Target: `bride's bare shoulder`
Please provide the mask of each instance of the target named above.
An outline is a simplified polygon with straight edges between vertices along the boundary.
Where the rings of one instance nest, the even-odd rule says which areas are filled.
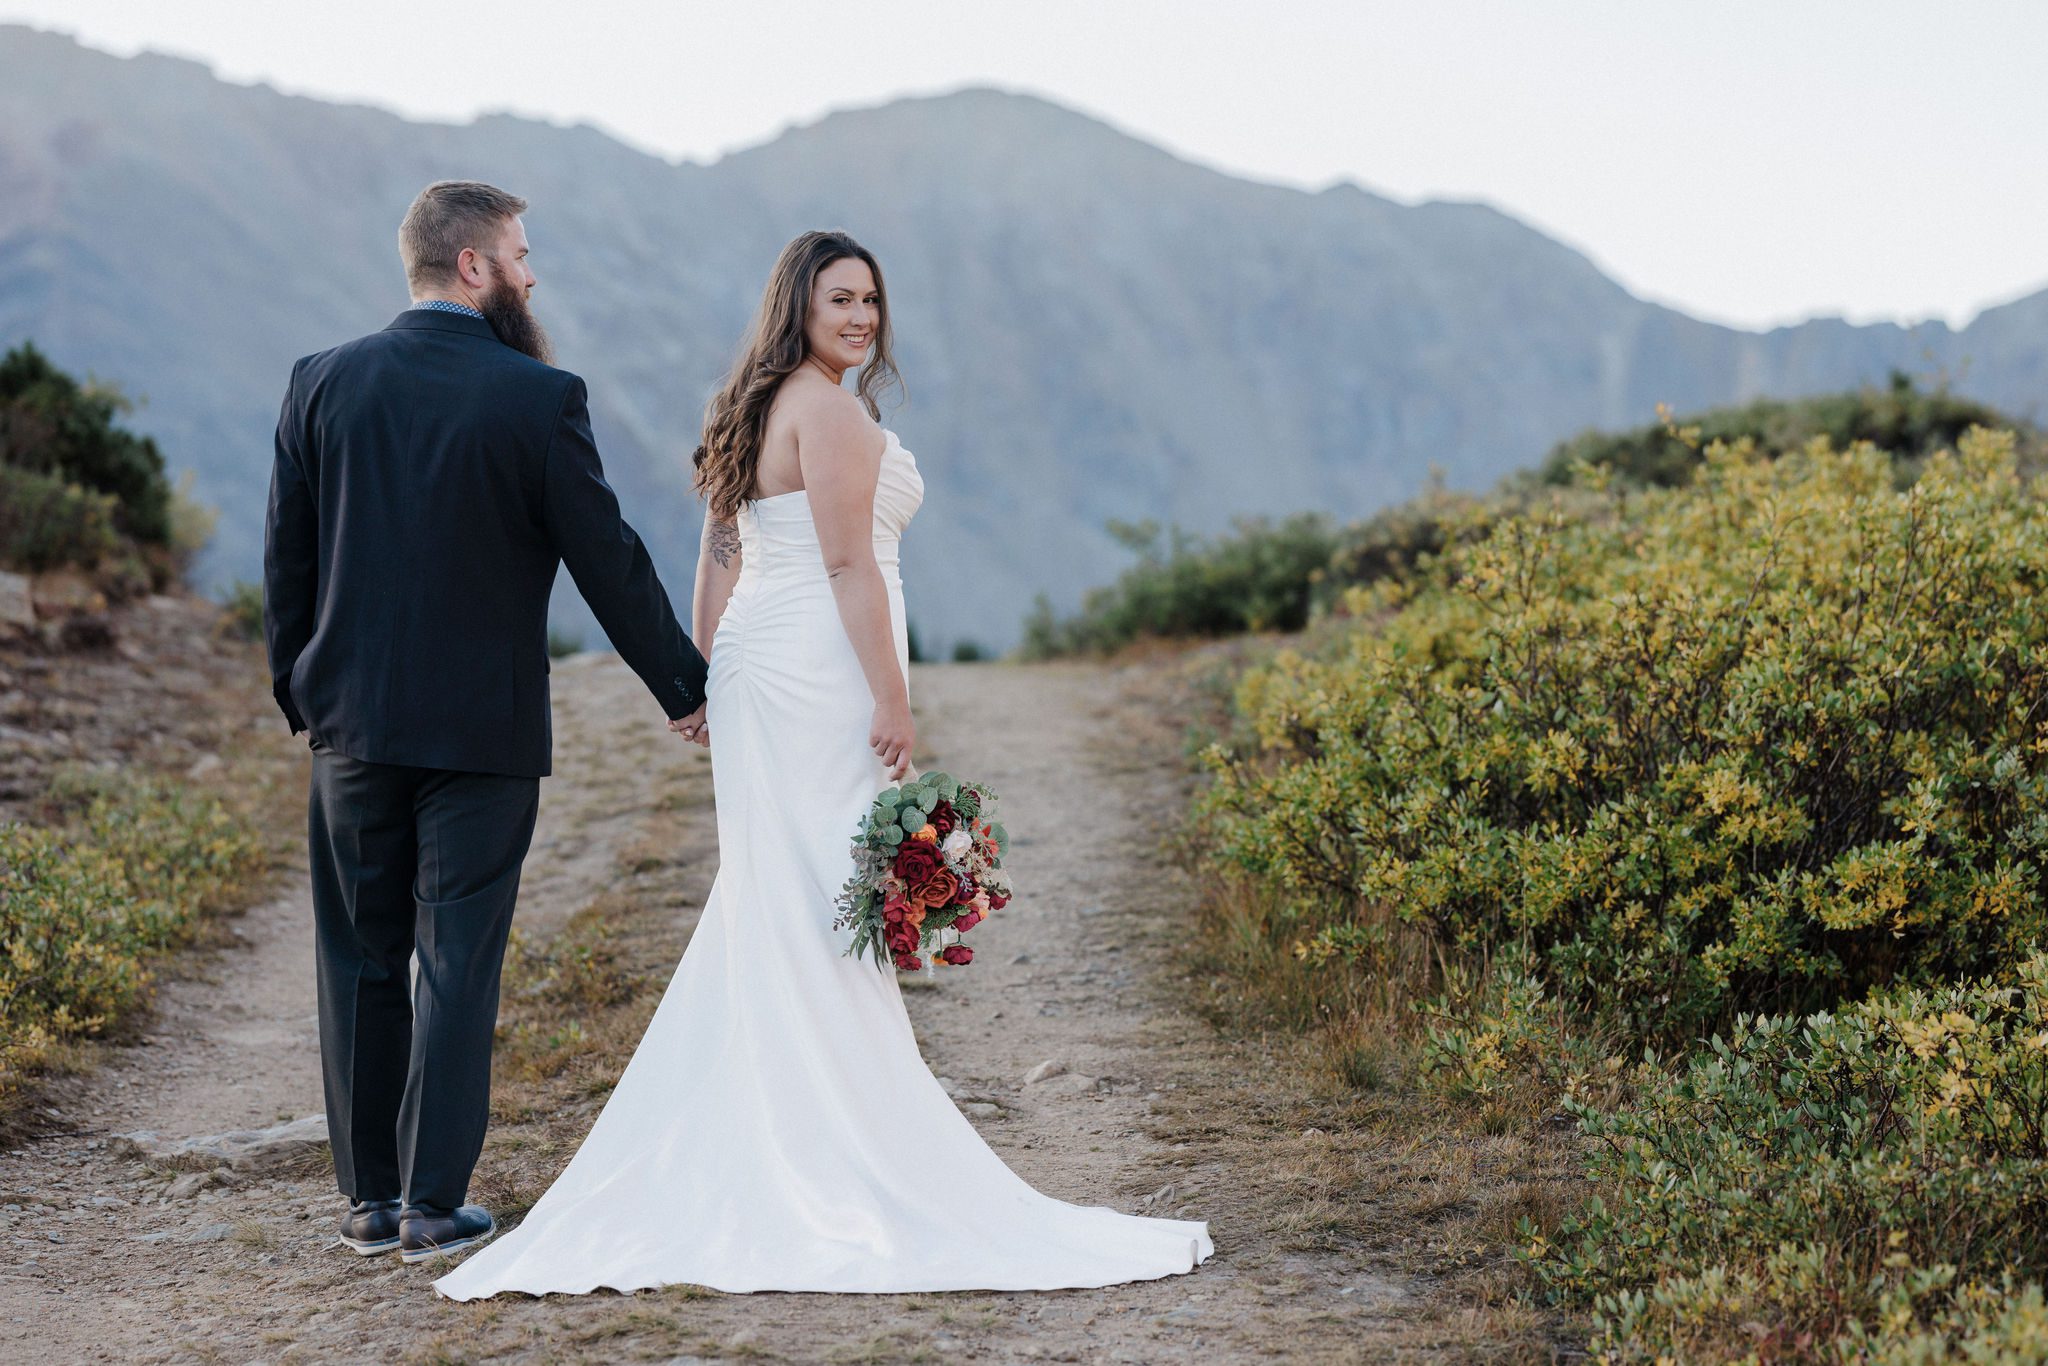
[[[871,418],[855,393],[822,380],[804,381],[792,377],[778,397],[777,414],[787,420],[801,450],[805,445],[843,449],[849,446],[879,456],[886,440],[882,428]]]

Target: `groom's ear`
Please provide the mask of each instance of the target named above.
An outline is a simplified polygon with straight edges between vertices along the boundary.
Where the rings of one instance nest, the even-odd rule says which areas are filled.
[[[482,252],[472,247],[464,247],[458,252],[456,260],[456,272],[460,282],[473,288],[484,288],[490,284],[489,265]]]

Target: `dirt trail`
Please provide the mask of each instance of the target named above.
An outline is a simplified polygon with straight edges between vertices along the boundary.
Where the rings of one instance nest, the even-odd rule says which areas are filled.
[[[929,765],[973,774],[1002,793],[1022,896],[970,936],[979,958],[906,993],[925,1055],[994,1147],[1030,1182],[1065,1199],[1210,1220],[1218,1256],[1192,1275],[1098,1291],[890,1297],[728,1296],[697,1290],[453,1306],[431,1295],[428,1270],[347,1255],[328,1236],[337,1201],[325,1171],[247,1178],[151,1170],[111,1140],[138,1128],[183,1137],[267,1124],[320,1110],[303,870],[290,871],[277,897],[237,921],[235,946],[201,955],[164,989],[140,1045],[110,1051],[99,1073],[67,1095],[74,1129],[0,1156],[0,1360],[226,1361],[469,1360],[1116,1361],[1379,1360],[1416,1351],[1408,1319],[1421,1297],[1362,1252],[1298,1234],[1282,1206],[1299,1195],[1227,1137],[1262,1104],[1246,1059],[1177,1007],[1170,949],[1184,922],[1185,888],[1156,852],[1183,794],[1177,727],[1099,667],[921,667],[914,682]],[[558,775],[548,783],[519,913],[524,934],[542,942],[597,897],[653,896],[665,955],[681,942],[715,866],[707,759],[663,732],[636,680],[611,656],[585,656],[556,668]],[[504,1123],[483,1158],[478,1193],[493,1190],[493,1166],[566,1162],[562,1144]],[[1022,1080],[1045,1061],[1064,1069],[1047,1081]],[[675,853],[650,858],[650,838]]]

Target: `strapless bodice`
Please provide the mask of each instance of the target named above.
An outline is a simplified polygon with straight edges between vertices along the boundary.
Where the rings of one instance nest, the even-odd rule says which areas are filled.
[[[822,554],[806,490],[798,490],[742,503],[736,522],[742,549],[742,573],[822,572]],[[898,568],[900,537],[923,500],[924,486],[913,457],[893,431],[885,430],[885,447],[880,467],[875,498],[873,535],[876,559],[886,575],[894,579]]]

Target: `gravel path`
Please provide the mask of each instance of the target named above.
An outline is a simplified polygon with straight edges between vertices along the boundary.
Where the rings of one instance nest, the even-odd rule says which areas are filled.
[[[1065,1199],[1210,1220],[1218,1256],[1190,1276],[1094,1291],[901,1297],[728,1296],[697,1290],[450,1306],[431,1295],[428,1271],[338,1251],[328,1234],[338,1201],[318,1160],[245,1171],[204,1160],[141,1159],[116,1136],[145,1128],[173,1140],[271,1124],[319,1112],[309,919],[297,868],[274,899],[236,921],[232,946],[194,956],[165,988],[138,1044],[105,1050],[96,1076],[61,1093],[70,1129],[0,1156],[0,1360],[48,1361],[527,1360],[1026,1361],[1380,1360],[1414,1351],[1401,1329],[1417,1294],[1360,1252],[1292,1238],[1276,1207],[1288,1191],[1230,1135],[1260,1101],[1250,1064],[1178,1007],[1171,957],[1188,893],[1156,851],[1184,796],[1177,727],[1115,673],[1094,666],[921,667],[914,682],[925,742],[919,761],[992,783],[1014,833],[1019,900],[972,933],[977,963],[914,985],[908,999],[926,1057],[991,1143],[1033,1184]],[[636,682],[612,656],[584,656],[556,668],[558,776],[548,783],[519,917],[525,935],[542,941],[597,897],[645,896],[663,962],[683,940],[714,866],[707,759],[666,735]],[[566,1162],[567,1150],[502,1124],[483,1160],[478,1187],[491,1189],[493,1163]],[[654,837],[678,855],[646,857]],[[615,1076],[624,1052],[600,1060]]]

